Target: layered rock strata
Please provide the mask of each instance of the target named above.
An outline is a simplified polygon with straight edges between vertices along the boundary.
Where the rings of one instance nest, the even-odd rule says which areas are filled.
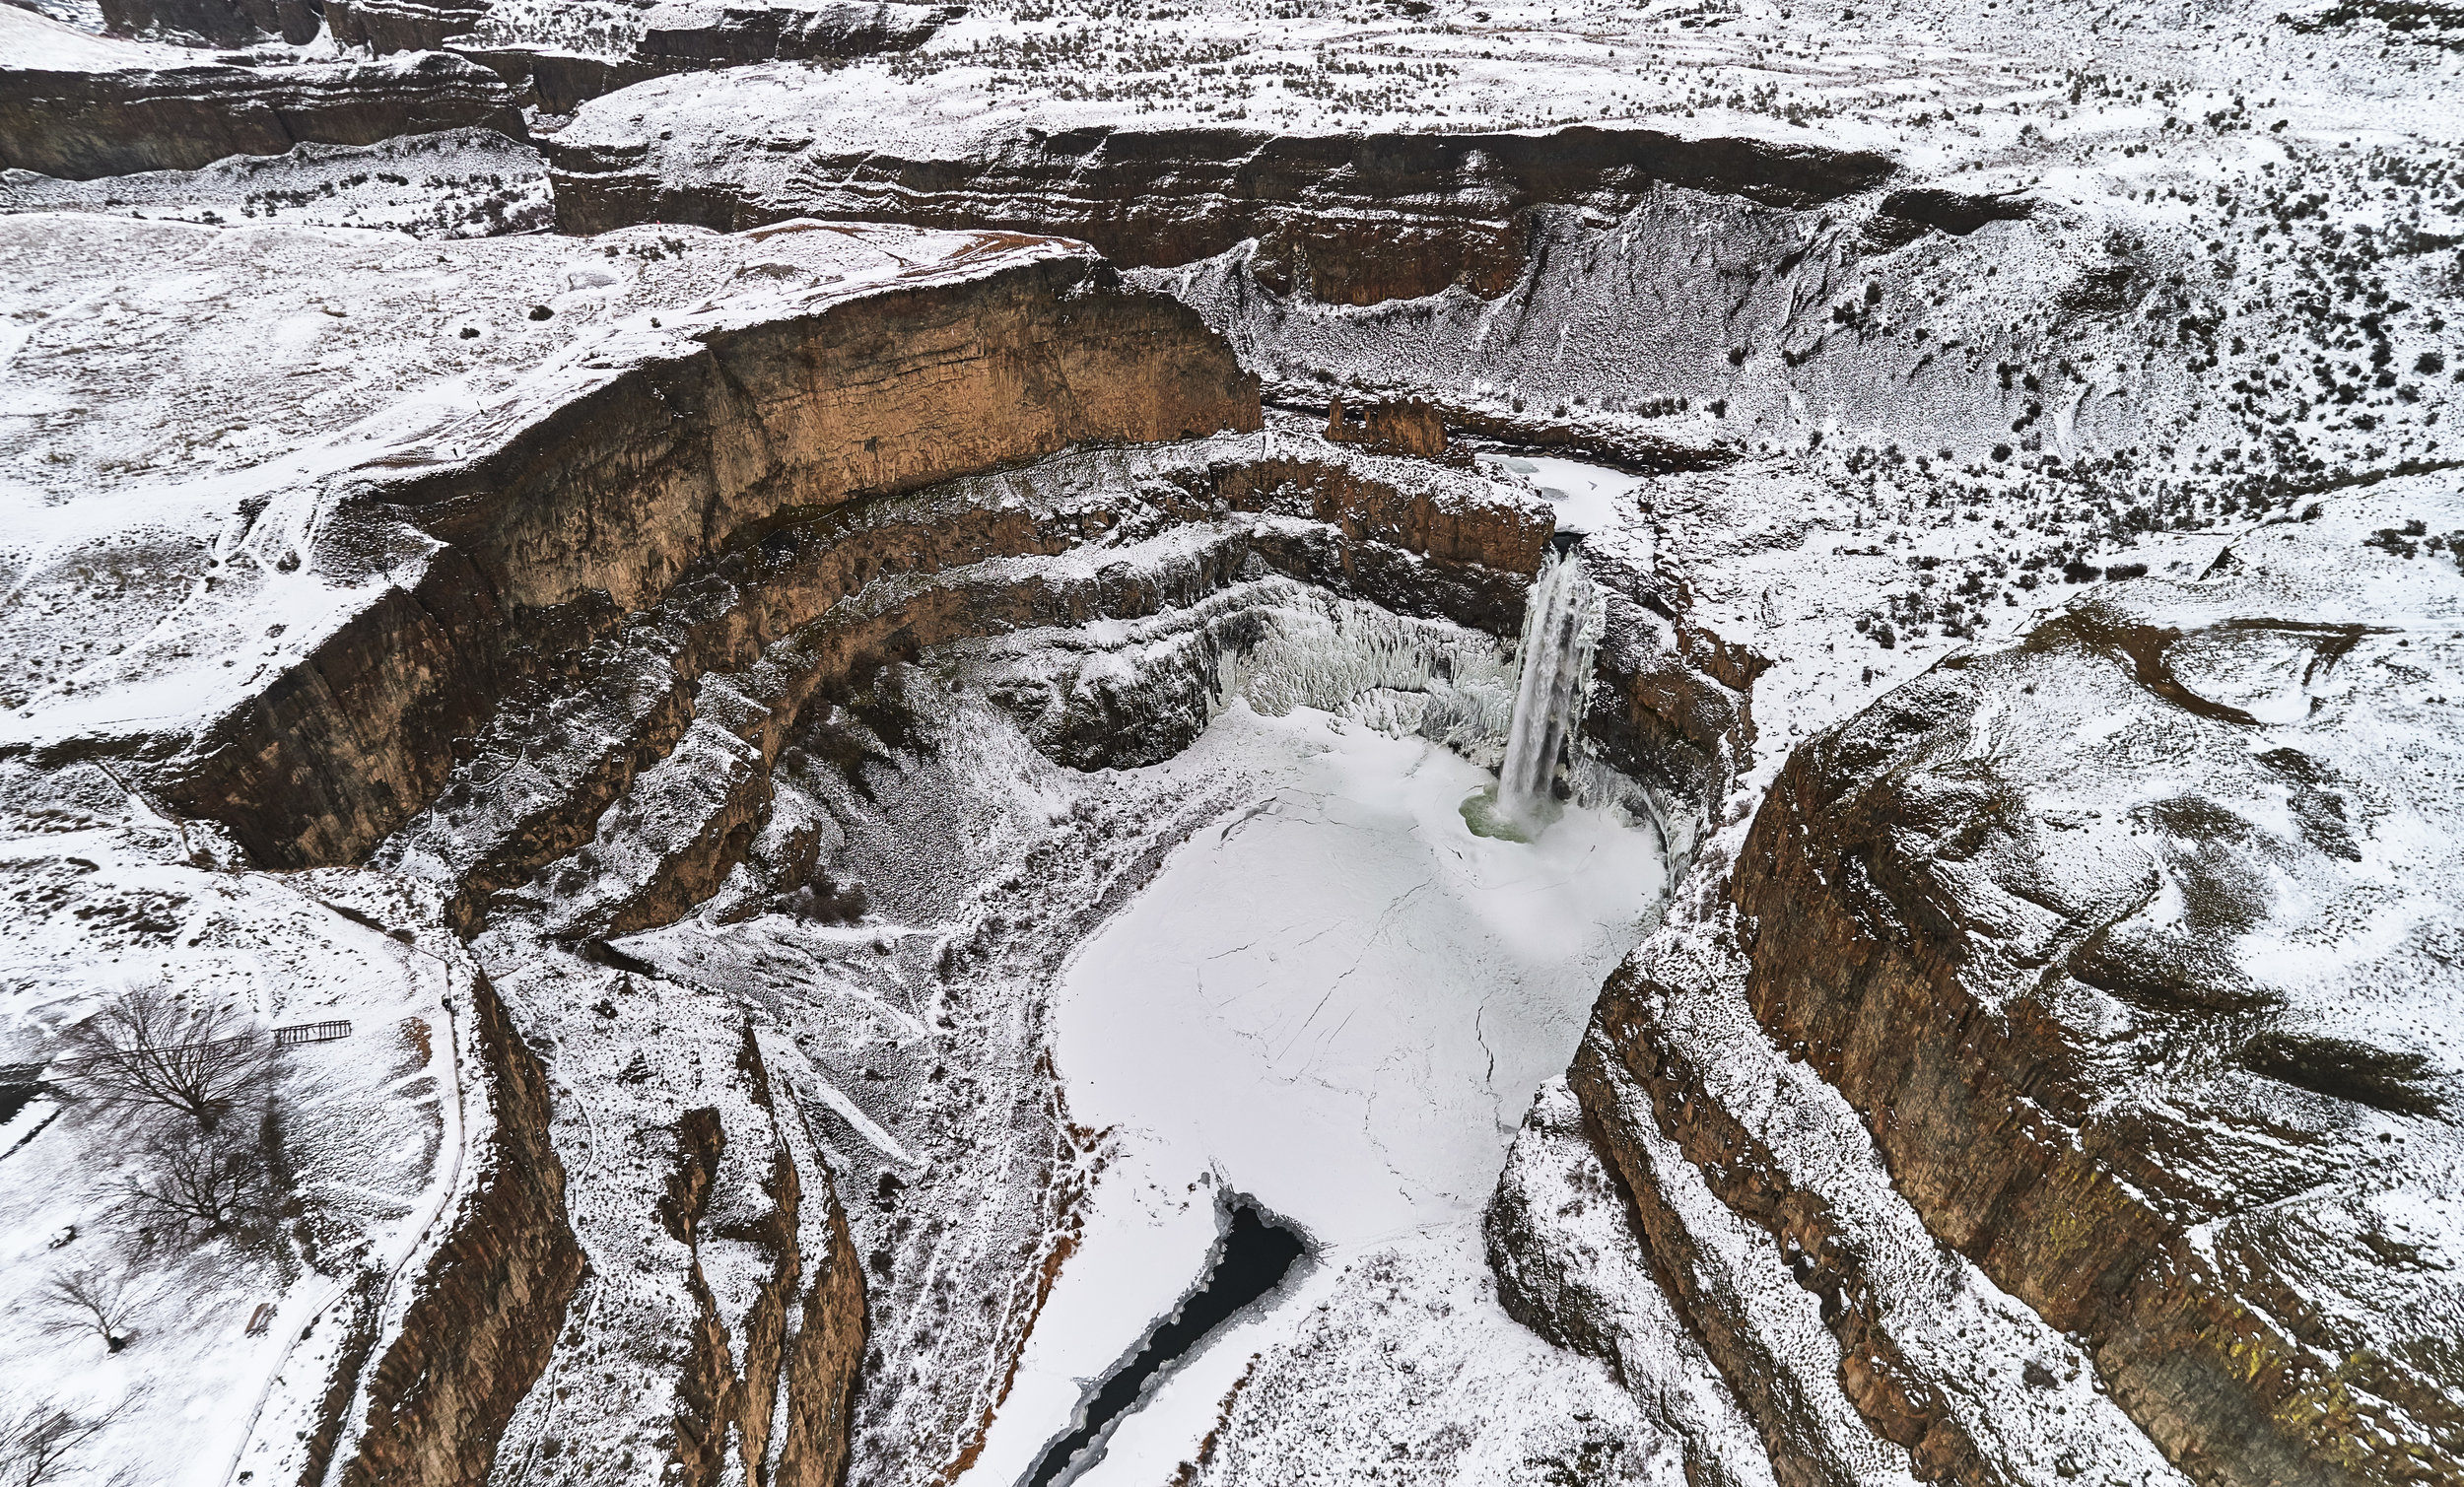
[[[1006,915],[1049,895],[939,835],[988,836],[1009,810],[996,778],[961,766],[966,738],[923,696],[954,669],[971,678],[954,694],[1069,769],[1150,764],[1184,749],[1223,701],[1227,676],[1323,603],[1353,604],[1409,634],[1511,633],[1551,528],[1518,487],[1280,434],[1228,435],[1145,450],[1066,453],[1026,468],[813,511],[703,563],[616,632],[530,673],[431,806],[380,846],[375,864],[455,894],[450,914],[578,1093],[559,1139],[576,1181],[576,1230],[594,1266],[571,1330],[507,1440],[525,1460],[620,1475],[672,1459],[691,1481],[732,1470],[800,1472],[803,1450],[855,1451],[863,1481],[946,1471],[996,1411],[1067,1239],[1070,1195],[1091,1147],[1058,1105],[1026,995],[1215,803],[1141,829],[1132,856],[1091,836],[1073,921],[1014,936]],[[897,985],[917,977],[937,989],[922,1046],[900,1013],[890,1041],[787,995],[798,985]],[[834,930],[855,913],[844,877],[904,863],[873,903],[905,919],[965,914],[973,934]],[[796,1208],[825,1180],[855,1210]],[[931,1036],[944,1018],[977,1031],[956,1045]]]
[[[2394,534],[2455,525],[2452,501],[2434,486],[2403,482],[2243,537],[2199,579],[2145,580],[2100,591],[2001,648],[1960,654],[1792,752],[1751,822],[1714,840],[1671,924],[1608,985],[1574,1072],[1590,1132],[1621,1179],[1662,1280],[1759,1428],[1785,1480],[1865,1478],[1826,1439],[1904,1447],[1903,1470],[1932,1481],[2139,1480],[2176,1470],[2198,1483],[2435,1481],[2452,1472],[2458,1433],[2431,1318],[2457,1302],[2416,1215],[2455,1162],[2451,1058],[2424,1019],[2441,994],[2423,934],[2451,915],[2438,823],[2454,808],[2434,692],[2453,671],[2454,571]],[[1529,1306],[1578,1342],[1597,1309],[1518,1281]],[[1794,1306],[1837,1340],[1811,1373],[1771,1312]],[[1720,1251],[1764,1278],[1745,1290],[1714,1280]],[[2364,902],[2421,930],[2379,935]],[[2396,852],[2419,868],[2399,885],[2382,870]]]
[[[310,1474],[344,1480],[473,1480],[509,1459],[524,1473],[565,1458],[576,1414],[637,1423],[626,1459],[669,1463],[691,1481],[741,1474],[801,1484],[840,1480],[849,1461],[866,1288],[844,1208],[804,1103],[816,1075],[742,1018],[678,1008],[679,1032],[647,1060],[583,1069],[582,1046],[609,1029],[595,1006],[630,995],[629,961],[597,938],[667,925],[716,893],[755,849],[811,866],[811,826],[770,831],[770,769],[815,692],[921,645],[1093,604],[1135,610],[1158,599],[1152,579],[1072,591],[1047,577],[997,597],[981,571],[905,611],[909,574],[1100,536],[1104,525],[1040,511],[1047,528],[990,509],[974,526],[929,502],[900,517],[899,492],[1084,440],[1137,440],[1256,427],[1255,391],[1194,318],[1171,301],[1120,292],[1080,248],[1005,237],[790,233],[713,275],[728,307],[660,304],[631,348],[584,337],[579,354],[515,372],[482,436],[420,428],[437,442],[360,447],[329,486],[285,489],[296,467],[261,472],[240,531],[270,518],[283,550],[226,572],[240,548],[202,555],[198,601],[229,581],[243,605],[273,590],[327,616],[302,643],[299,665],[247,674],[253,695],[208,735],[329,783],[325,822],[297,829],[318,851],[357,853],[429,798],[502,706],[539,703],[572,679],[582,700],[622,712],[599,684],[630,642],[688,638],[686,672],[655,693],[620,763],[590,752],[593,742],[505,721],[536,755],[570,742],[589,759],[573,797],[526,811],[527,843],[475,863],[518,885],[523,869],[577,844],[605,853],[591,895],[517,911],[476,948],[483,975],[470,993],[497,1145],[467,1152],[471,1197],[432,1232],[438,1246],[405,1308],[379,1287],[352,1305]],[[1348,523],[1445,553],[1501,540],[1394,486],[1345,488],[1321,469],[1328,545]],[[249,778],[211,744],[160,776],[173,819],[207,816],[196,782]],[[1202,478],[1187,509],[1206,516],[1239,496],[1264,509],[1301,467]],[[54,770],[93,740],[42,739],[14,748],[13,764]],[[474,898],[490,885],[412,852],[404,868]],[[1535,563],[1546,524],[1526,517],[1499,551]],[[1469,584],[1467,603],[1513,605],[1514,574]],[[274,799],[223,798],[234,822],[260,821]],[[832,614],[888,600],[838,638]],[[1004,1182],[1032,1208],[1048,1201],[1037,1182]],[[655,702],[694,681],[682,718]],[[191,647],[211,619],[172,625]]]
[[[345,1389],[359,1382],[366,1419],[355,1423],[353,1448],[336,1480],[346,1487],[375,1482],[444,1484],[484,1480],[495,1462],[498,1440],[520,1398],[544,1367],[583,1267],[568,1218],[566,1173],[549,1138],[551,1099],[544,1070],[516,1032],[485,975],[473,979],[468,992],[493,1113],[491,1141],[481,1153],[471,1207],[453,1218],[451,1235],[430,1261],[397,1333],[364,1381],[336,1380]]]
[[[1105,293],[1087,259],[1059,257],[993,277],[854,298],[816,313],[707,336],[680,355],[647,359],[507,439],[486,456],[424,477],[367,482],[345,500],[376,522],[390,515],[445,543],[416,584],[393,591],[205,741],[171,792],[196,813],[227,820],[269,861],[343,860],[364,851],[436,788],[451,761],[449,742],[482,721],[513,644],[593,629],[662,593],[694,560],[751,536],[787,510],[827,508],[864,493],[890,493],[1089,439],[1154,439],[1257,423],[1253,389],[1185,309],[1160,298]]]
[[[1067,457],[1026,470],[814,514],[714,559],[618,631],[531,673],[509,711],[482,730],[454,777],[494,781],[485,793],[460,783],[385,845],[381,860],[415,863],[458,886],[454,920],[476,925],[488,899],[585,844],[612,801],[663,790],[676,798],[649,815],[670,834],[632,870],[608,841],[567,934],[625,934],[673,919],[712,894],[746,850],[769,805],[763,779],[805,725],[807,709],[889,666],[967,639],[1197,608],[1271,575],[1501,635],[1512,635],[1549,530],[1545,517],[1478,479],[1442,479],[1406,461],[1343,454],[1314,439],[1287,435],[1218,438],[1151,455]],[[1207,714],[1197,696],[1182,710],[1063,691],[1028,715],[1039,742],[1084,767],[1152,763],[1184,748]],[[584,753],[537,747],[542,728],[552,738],[596,739]],[[678,838],[678,818],[708,823]]]
[[[0,19],[0,167],[76,179],[160,169],[192,169],[233,155],[281,155],[303,142],[364,146],[400,135],[477,126],[527,139],[516,94],[496,73],[449,53],[420,53],[370,61],[248,63],[209,60],[177,47],[111,41],[85,35],[38,15],[11,7]]]
[[[476,428],[369,459],[283,496],[292,516],[263,520],[267,494],[238,515],[236,555],[272,542],[226,573],[221,557],[199,553],[211,580],[184,597],[207,611],[245,599],[228,585],[298,587],[302,564],[336,608],[281,666],[257,661],[241,695],[159,775],[165,795],[181,813],[227,820],[261,860],[298,865],[356,857],[427,800],[452,763],[452,739],[470,735],[529,664],[585,641],[655,598],[697,560],[750,540],[783,517],[1036,456],[1076,440],[1152,439],[1258,425],[1254,387],[1190,312],[1165,298],[1114,290],[1084,250],[992,236],[931,243],[922,259],[875,251],[864,235],[820,228],[743,243],[729,295],[626,325],[601,347],[522,383]],[[591,285],[619,275],[552,246],[541,278],[585,283],[572,312],[593,309]],[[828,260],[844,246],[879,277],[832,289],[844,273],[801,266],[798,248]],[[514,323],[548,324],[555,310],[537,304]],[[441,349],[470,340],[439,324]]]
[[[1620,217],[1660,182],[1791,207],[1828,202],[1882,180],[1893,167],[1879,155],[1743,138],[1703,138],[1645,128],[1571,128],[1545,133],[1282,135],[1237,128],[1014,123],[920,150],[889,137],[851,139],[844,123],[822,135],[762,112],[731,119],[680,86],[663,84],[629,92],[626,111],[590,110],[547,143],[563,231],[587,233],[644,221],[688,221],[729,231],[796,215],[857,220],[889,213],[912,222],[1061,233],[1088,240],[1125,267],[1168,267],[1211,257],[1254,238],[1253,273],[1271,291],[1348,306],[1433,295],[1459,284],[1483,300],[1503,295],[1523,276],[1538,242],[1530,211],[1544,204]],[[761,135],[757,151],[717,143],[712,133]],[[738,164],[718,173],[696,167],[715,148]]]

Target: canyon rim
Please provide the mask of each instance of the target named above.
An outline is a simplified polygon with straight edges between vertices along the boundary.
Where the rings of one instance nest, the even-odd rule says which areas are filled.
[[[2441,1487],[2464,1472],[2464,9],[2442,0],[2236,3],[1321,0],[10,0],[0,42],[0,1487]]]

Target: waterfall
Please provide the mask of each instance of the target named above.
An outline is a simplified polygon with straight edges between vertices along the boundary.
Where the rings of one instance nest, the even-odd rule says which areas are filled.
[[[1496,797],[1496,814],[1505,823],[1535,834],[1555,810],[1552,786],[1556,763],[1567,734],[1578,719],[1589,686],[1593,652],[1602,625],[1604,604],[1577,552],[1550,553],[1530,592],[1521,647],[1521,668]]]

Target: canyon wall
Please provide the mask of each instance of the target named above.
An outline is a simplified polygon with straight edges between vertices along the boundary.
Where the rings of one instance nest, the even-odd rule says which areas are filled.
[[[527,645],[588,630],[654,599],[694,561],[751,537],[781,516],[1043,454],[1071,441],[1167,439],[1258,424],[1254,384],[1189,311],[1164,298],[1109,290],[1089,260],[1062,259],[961,281],[856,297],[810,315],[708,336],[682,355],[647,362],[555,408],[479,458],[433,474],[370,483],[324,541],[342,564],[365,532],[398,520],[446,543],[412,586],[392,589],[218,729],[164,787],[183,810],[225,821],[264,862],[297,865],[354,859],[429,798],[451,764],[450,739],[471,733]]]
[[[693,167],[699,134],[765,127],[716,114],[687,116],[682,140],[667,138],[656,93],[645,97],[648,118],[593,112],[542,145],[550,160],[562,231],[586,234],[642,221],[686,221],[730,231],[793,216],[1008,228],[1081,237],[1126,267],[1172,267],[1214,256],[1256,237],[1255,276],[1272,290],[1347,306],[1427,296],[1460,284],[1483,299],[1503,295],[1524,273],[1535,244],[1529,211],[1549,204],[1619,217],[1662,182],[1792,208],[1818,204],[1871,187],[1893,169],[1883,156],[1735,138],[1692,138],[1650,129],[1581,127],[1535,133],[1267,135],[1233,127],[1023,129],[974,140],[956,155],[904,155],[894,139],[856,151],[767,134],[758,168],[716,173]]]
[[[935,781],[935,801],[893,796],[891,752],[931,780],[934,750],[900,690],[966,666],[970,643],[1059,633],[1109,637],[1076,682],[996,688],[1027,743],[1080,770],[1153,763],[1185,748],[1223,699],[1207,692],[1227,660],[1319,589],[1511,635],[1551,529],[1547,513],[1516,485],[1284,435],[1219,434],[1203,439],[1085,450],[922,489],[801,508],[780,526],[695,562],[655,604],[527,671],[427,806],[377,847],[372,866],[434,883],[482,963],[521,969],[524,1006],[563,1069],[607,1069],[558,1134],[577,1181],[573,1222],[595,1274],[507,1451],[576,1453],[588,1469],[717,1480],[736,1470],[821,1484],[853,1459],[868,1481],[937,1473],[1001,1398],[1049,1271],[1043,1249],[1066,1213],[1052,1164],[1071,1136],[1026,1024],[1010,1021],[958,1048],[927,1043],[864,1052],[865,1067],[914,1066],[908,1084],[855,1084],[868,1114],[851,1125],[845,1050],[822,1040],[807,1054],[766,997],[737,1003],[735,975],[677,963],[672,944],[844,920],[845,835],[875,815],[896,824],[895,858],[934,852],[935,809],[983,830],[1006,783],[998,777]],[[895,974],[965,996],[958,948],[890,928],[887,914],[851,939],[835,977]],[[966,1225],[912,1229],[897,1219],[926,1194],[966,1209]],[[1128,869],[1082,910],[1094,921],[1144,879]],[[1072,935],[1036,935],[1038,954],[1062,954]]]
[[[325,7],[317,0],[102,0],[99,6],[106,32],[121,36],[191,37],[217,47],[241,47],[268,36],[277,36],[290,45],[303,45],[312,40],[320,30]]]
[[[494,988],[482,975],[470,983],[471,1012],[493,1123],[467,1205],[451,1219],[452,1233],[426,1266],[396,1336],[364,1382],[365,1421],[337,1480],[340,1487],[364,1487],[374,1483],[451,1487],[488,1479],[504,1427],[544,1367],[585,1263],[566,1215],[566,1174],[551,1140],[548,1076],[513,1027]]]
[[[470,127],[489,127],[519,141],[528,137],[515,94],[495,73],[449,53],[425,53],[368,62],[309,63],[257,67],[137,56],[111,66],[59,69],[0,58],[0,167],[79,179],[150,170],[192,169],[232,155],[282,155],[301,142],[364,146],[401,135]]]
[[[2453,613],[2457,575],[2371,535],[2401,512],[2447,507],[2453,497],[2418,483],[2394,496],[2349,499],[2242,538],[2200,581],[2142,579],[2049,617],[2007,647],[1957,655],[1790,753],[1749,823],[1714,845],[1668,927],[1608,983],[1572,1075],[1593,1143],[1623,1183],[1643,1249],[1791,1480],[1871,1479],[1855,1455],[1883,1441],[1920,1480],[2023,1482],[2094,1471],[2093,1452],[2139,1438],[2198,1484],[2414,1484],[2449,1479],[2464,1442],[2433,1316],[2459,1300],[2406,1216],[2444,1182],[2452,1077],[2419,1033],[2438,992],[2400,966],[2420,947],[2361,929],[2356,908],[2387,891],[2376,868],[2456,805],[2413,761],[2438,753],[2409,675],[2419,617]],[[2428,866],[2402,890],[2425,925],[2444,917],[2450,880]],[[2018,1431],[2068,1390],[2072,1434]],[[1786,1345],[1789,1307],[1811,1313],[1833,1342]],[[2078,1431],[2082,1411],[2115,1409],[2130,1422]],[[2019,1380],[2014,1407],[1979,1406]]]

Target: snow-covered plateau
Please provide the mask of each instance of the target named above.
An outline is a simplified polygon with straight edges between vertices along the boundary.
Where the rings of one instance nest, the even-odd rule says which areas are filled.
[[[2442,0],[2114,8],[2082,0],[15,0],[0,37],[0,1487],[2442,1487],[2464,1468],[2464,9]]]

